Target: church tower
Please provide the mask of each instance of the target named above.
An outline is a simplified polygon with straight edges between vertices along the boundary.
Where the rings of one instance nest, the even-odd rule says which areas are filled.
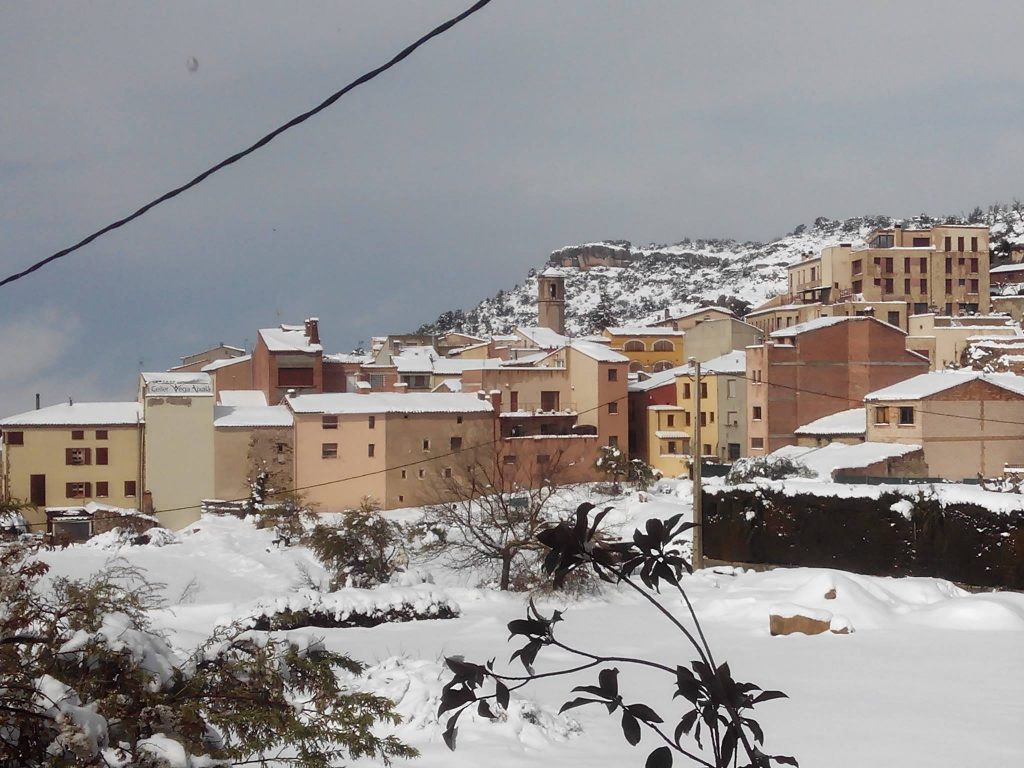
[[[538,276],[538,326],[551,329],[560,334],[565,335],[565,277],[561,270],[549,268]]]

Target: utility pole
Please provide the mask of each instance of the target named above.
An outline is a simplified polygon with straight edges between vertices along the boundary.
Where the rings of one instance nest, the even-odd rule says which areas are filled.
[[[695,526],[692,530],[692,565],[695,570],[704,568],[703,545],[702,482],[701,390],[701,365],[692,357],[688,360],[693,367],[695,392],[694,401],[695,405],[693,439],[691,446],[691,469],[693,489],[692,496],[693,522]]]

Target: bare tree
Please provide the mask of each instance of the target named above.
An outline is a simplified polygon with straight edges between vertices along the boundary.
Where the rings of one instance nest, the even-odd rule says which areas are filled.
[[[423,529],[432,534],[424,548],[427,553],[443,557],[456,569],[493,568],[498,571],[500,589],[508,590],[514,587],[514,575],[517,567],[529,568],[529,553],[541,553],[544,549],[535,538],[539,531],[558,520],[553,499],[560,486],[566,483],[568,464],[562,452],[525,458],[500,449],[493,451],[478,451],[467,455],[468,462],[463,466],[446,471],[437,483],[437,498],[447,500],[427,507],[421,522]]]

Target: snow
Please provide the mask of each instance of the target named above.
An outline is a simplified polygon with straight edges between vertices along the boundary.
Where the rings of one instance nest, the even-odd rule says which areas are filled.
[[[245,406],[215,405],[214,428],[245,427],[291,427],[293,423],[292,412],[285,405],[271,406]]]
[[[853,408],[820,418],[796,429],[793,434],[800,435],[819,436],[846,435],[863,435],[866,431],[866,408]]]
[[[864,317],[828,316],[823,316],[782,329],[770,333],[769,337],[773,339],[794,337],[805,333],[814,331],[829,327],[845,322],[853,322],[860,321],[875,320],[874,318]]]
[[[782,568],[760,573],[733,567],[715,567],[682,579],[717,658],[727,660],[738,679],[785,691],[790,698],[765,704],[756,710],[769,751],[797,756],[801,765],[855,768],[872,765],[956,768],[966,765],[1019,765],[1024,763],[1024,700],[1020,684],[1024,676],[1024,594],[1005,592],[971,594],[939,578],[877,578],[823,568]],[[513,694],[508,713],[493,723],[468,712],[460,721],[459,748],[451,753],[440,741],[444,724],[436,716],[441,687],[448,678],[441,658],[457,653],[480,663],[497,656],[497,669],[519,671],[505,662],[518,644],[507,644],[506,622],[524,616],[528,595],[504,593],[478,586],[473,576],[429,562],[417,566],[431,572],[437,586],[427,586],[459,602],[460,618],[387,624],[371,628],[295,630],[286,635],[298,643],[321,637],[327,650],[347,653],[369,665],[368,673],[353,681],[359,688],[392,697],[404,721],[393,732],[423,753],[412,765],[434,768],[558,766],[580,768],[602,765],[640,766],[655,743],[646,735],[638,748],[630,747],[603,708],[586,706],[558,716],[559,706],[574,696],[570,687],[595,683],[596,671],[540,681]],[[242,615],[253,605],[291,601],[307,580],[322,581],[326,575],[309,551],[300,546],[278,549],[272,545],[274,533],[233,518],[205,517],[178,535],[176,544],[158,548],[126,547],[117,554],[164,584],[169,606],[151,612],[155,626],[166,633],[174,652],[184,658],[225,616]],[[558,634],[569,646],[621,655],[637,654],[673,665],[691,660],[667,621],[624,585],[605,585],[599,592],[574,598],[560,594],[535,596],[541,612],[566,609]],[[690,483],[662,481],[642,503],[635,493],[618,499],[592,498],[599,507],[613,506],[607,520],[621,535],[649,518],[690,512]],[[834,627],[854,626],[855,634],[770,637],[767,622],[772,608],[788,604],[829,617]],[[651,671],[620,666],[622,691],[627,700],[649,702],[662,716],[679,711],[671,705],[672,682]],[[39,555],[54,568],[50,575],[83,577],[103,567],[112,553],[76,545]],[[566,653],[547,648],[537,659],[540,672],[573,663]],[[680,598],[665,590],[659,599],[684,622],[687,611]],[[173,765],[183,765],[174,745],[159,737],[152,744]],[[54,682],[40,686],[60,701],[67,692]],[[590,497],[583,487],[565,502],[570,505]],[[415,519],[416,509],[388,513],[397,518]],[[1009,499],[1020,508],[1020,496],[990,493],[988,497]],[[806,482],[786,486],[830,488],[836,485]],[[355,768],[374,764],[365,760],[347,762]],[[980,489],[956,489],[982,498]]]
[[[868,393],[864,398],[866,402],[899,401],[911,401],[920,400],[976,380],[981,380],[1016,394],[1024,395],[1024,377],[1008,373],[996,373],[992,374],[975,371],[936,371],[919,375],[890,386]]]
[[[70,404],[64,403],[26,412],[0,420],[0,426],[105,426],[134,425],[142,422],[142,408],[138,402],[85,402]]]
[[[620,353],[610,349],[603,345],[591,342],[577,340],[571,342],[570,347],[599,362],[605,362],[628,363],[630,358]]]
[[[1020,263],[1015,264],[1010,264],[994,267],[989,270],[991,275],[992,274],[1011,273],[1024,271],[1024,264]]]
[[[564,347],[568,344],[569,338],[547,327],[533,326],[521,326],[514,329],[518,335],[538,348],[548,350]]]
[[[451,393],[383,393],[362,394],[356,393],[329,393],[288,396],[285,400],[293,412],[298,414],[315,413],[340,414],[402,413],[458,413],[489,412],[493,410],[490,403],[473,394]]]
[[[688,433],[681,431],[665,431],[655,431],[655,436],[660,439],[685,439],[689,437]]]
[[[201,372],[211,372],[229,366],[250,361],[252,357],[251,353],[227,359],[216,360],[205,365],[201,368]]]
[[[218,394],[219,404],[226,406],[245,406],[249,407],[260,406],[266,407],[268,405],[265,393],[260,390],[221,390]]]
[[[863,468],[884,460],[901,457],[921,449],[921,445],[896,443],[865,442],[851,445],[840,443],[832,443],[819,448],[812,448],[795,455],[790,451],[779,450],[770,454],[768,458],[777,458],[781,457],[794,458],[821,478],[830,480],[838,470]]]
[[[322,352],[322,344],[311,344],[306,334],[304,325],[287,325],[283,324],[276,328],[260,329],[258,332],[270,352],[305,352],[309,353]]]
[[[676,331],[670,328],[655,326],[617,326],[615,327],[607,327],[606,332],[614,336],[662,336],[685,337],[685,331]]]

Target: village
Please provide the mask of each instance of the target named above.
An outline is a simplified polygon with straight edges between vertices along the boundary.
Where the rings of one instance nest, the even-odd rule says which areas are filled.
[[[499,468],[504,492],[549,481],[564,485],[602,480],[599,456],[612,449],[627,463],[640,461],[665,478],[690,477],[698,454],[705,474],[722,474],[738,459],[781,456],[812,468],[822,481],[852,483],[965,483],[1019,477],[1024,460],[1024,339],[1020,324],[1024,298],[992,291],[1019,270],[1024,249],[1013,251],[1009,264],[990,269],[987,226],[938,225],[928,229],[883,228],[858,244],[846,243],[808,254],[788,267],[788,290],[740,318],[725,307],[708,306],[677,313],[667,308],[647,324],[605,328],[600,334],[570,339],[565,333],[565,275],[590,265],[550,266],[537,276],[537,324],[485,339],[459,333],[377,336],[366,353],[326,353],[317,318],[259,330],[252,351],[224,344],[187,356],[171,370],[140,374],[137,399],[129,402],[71,402],[37,408],[1,419],[3,499],[23,502],[26,527],[62,542],[81,541],[134,517],[179,530],[207,512],[239,510],[250,497],[254,477],[263,472],[272,495],[297,495],[315,511],[340,512],[370,499],[388,511],[450,501],[452,479],[481,464]]]

